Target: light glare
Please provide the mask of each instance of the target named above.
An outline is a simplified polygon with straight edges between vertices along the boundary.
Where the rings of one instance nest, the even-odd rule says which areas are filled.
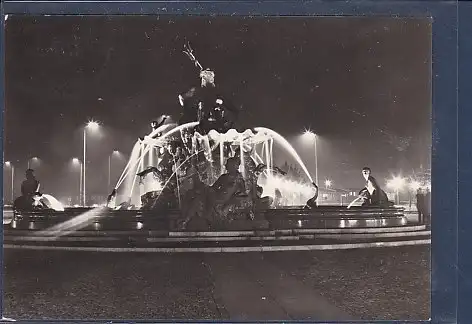
[[[305,131],[302,136],[305,138],[310,139],[315,139],[317,135],[313,132],[310,130],[305,130]]]
[[[406,182],[404,178],[397,176],[396,176],[387,182],[387,186],[395,190],[400,190],[404,187]]]
[[[97,129],[101,126],[100,125],[97,121],[90,120],[92,121],[90,121],[86,124],[86,128],[90,129],[90,130],[94,131],[99,130]]]
[[[414,191],[418,190],[420,187],[421,186],[419,182],[417,181],[412,181],[410,184],[410,189]]]

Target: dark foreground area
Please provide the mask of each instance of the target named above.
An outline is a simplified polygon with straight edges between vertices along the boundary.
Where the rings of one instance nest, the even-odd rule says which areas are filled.
[[[411,247],[331,251],[245,253],[182,253],[178,254],[132,253],[101,253],[54,251],[4,250],[4,316],[16,319],[166,319],[303,320],[407,319],[414,320],[430,318],[430,254],[428,246]]]

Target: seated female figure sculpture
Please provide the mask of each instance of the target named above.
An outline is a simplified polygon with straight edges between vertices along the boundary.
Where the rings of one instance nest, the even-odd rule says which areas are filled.
[[[253,201],[247,193],[244,179],[242,175],[239,171],[240,159],[236,157],[232,157],[227,159],[226,166],[227,173],[221,175],[211,187],[209,199],[207,207],[207,211],[209,214],[213,214],[213,219],[217,221],[230,221],[238,217],[241,212],[248,212],[250,218],[254,218],[252,207],[253,207]]]
[[[366,188],[361,191],[361,196],[364,197],[364,202],[361,206],[389,206],[393,204],[387,200],[388,198],[385,192],[381,189],[376,180],[373,176],[368,176]]]
[[[252,209],[253,205],[253,201],[247,194],[244,180],[242,174],[238,171],[239,165],[239,158],[232,157],[227,160],[226,165],[227,172],[221,175],[212,186],[207,186],[202,183],[198,176],[197,172],[193,172],[194,181],[193,179],[194,186],[193,190],[189,190],[184,200],[182,211],[182,215],[184,219],[180,226],[181,229],[185,229],[188,223],[193,217],[198,216],[205,219],[210,223],[217,222],[229,222],[246,214],[251,218],[254,218]]]
[[[34,174],[34,170],[28,169],[25,174],[26,178],[21,185],[21,196],[15,199],[14,204],[15,209],[24,211],[31,210],[36,207],[41,207],[41,205],[34,206],[35,197],[39,197],[42,195],[38,192],[39,190],[40,184],[38,180],[36,179]]]
[[[186,171],[186,175],[183,180],[182,185],[185,189],[185,193],[183,197],[181,208],[181,213],[183,220],[181,220],[179,227],[181,229],[185,229],[190,220],[195,217],[199,217],[208,220],[204,213],[208,192],[208,188],[200,179],[195,159],[192,159],[190,167]]]

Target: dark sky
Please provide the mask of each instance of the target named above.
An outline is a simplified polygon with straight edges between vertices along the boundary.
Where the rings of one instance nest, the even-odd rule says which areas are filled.
[[[41,156],[44,175],[62,170],[70,158],[81,155],[81,127],[90,117],[103,123],[102,137],[91,142],[90,160],[96,168],[89,168],[99,179],[110,152],[115,148],[129,154],[135,140],[147,130],[149,121],[164,113],[178,116],[179,110],[177,95],[198,83],[197,71],[182,51],[185,40],[189,40],[203,66],[215,69],[217,83],[234,104],[243,107],[239,127],[265,126],[274,129],[292,141],[312,171],[313,153],[295,139],[306,128],[310,128],[320,135],[319,160],[320,178],[329,177],[338,183],[344,181],[346,172],[355,172],[364,165],[369,165],[383,175],[401,168],[411,170],[429,162],[431,138],[431,21],[421,19],[332,17],[292,18],[186,17],[152,16],[118,17],[80,16],[32,17],[10,16],[6,24],[6,64],[5,159],[25,165],[28,157]],[[59,188],[51,180],[50,189]]]

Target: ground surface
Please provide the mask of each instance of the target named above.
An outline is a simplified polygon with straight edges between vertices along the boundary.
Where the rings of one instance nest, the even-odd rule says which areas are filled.
[[[430,312],[430,285],[429,248],[425,246],[336,251],[325,251],[207,254],[100,253],[45,251],[4,250],[4,316],[17,319],[184,319],[281,320],[295,319],[324,320],[362,319],[428,319]]]

